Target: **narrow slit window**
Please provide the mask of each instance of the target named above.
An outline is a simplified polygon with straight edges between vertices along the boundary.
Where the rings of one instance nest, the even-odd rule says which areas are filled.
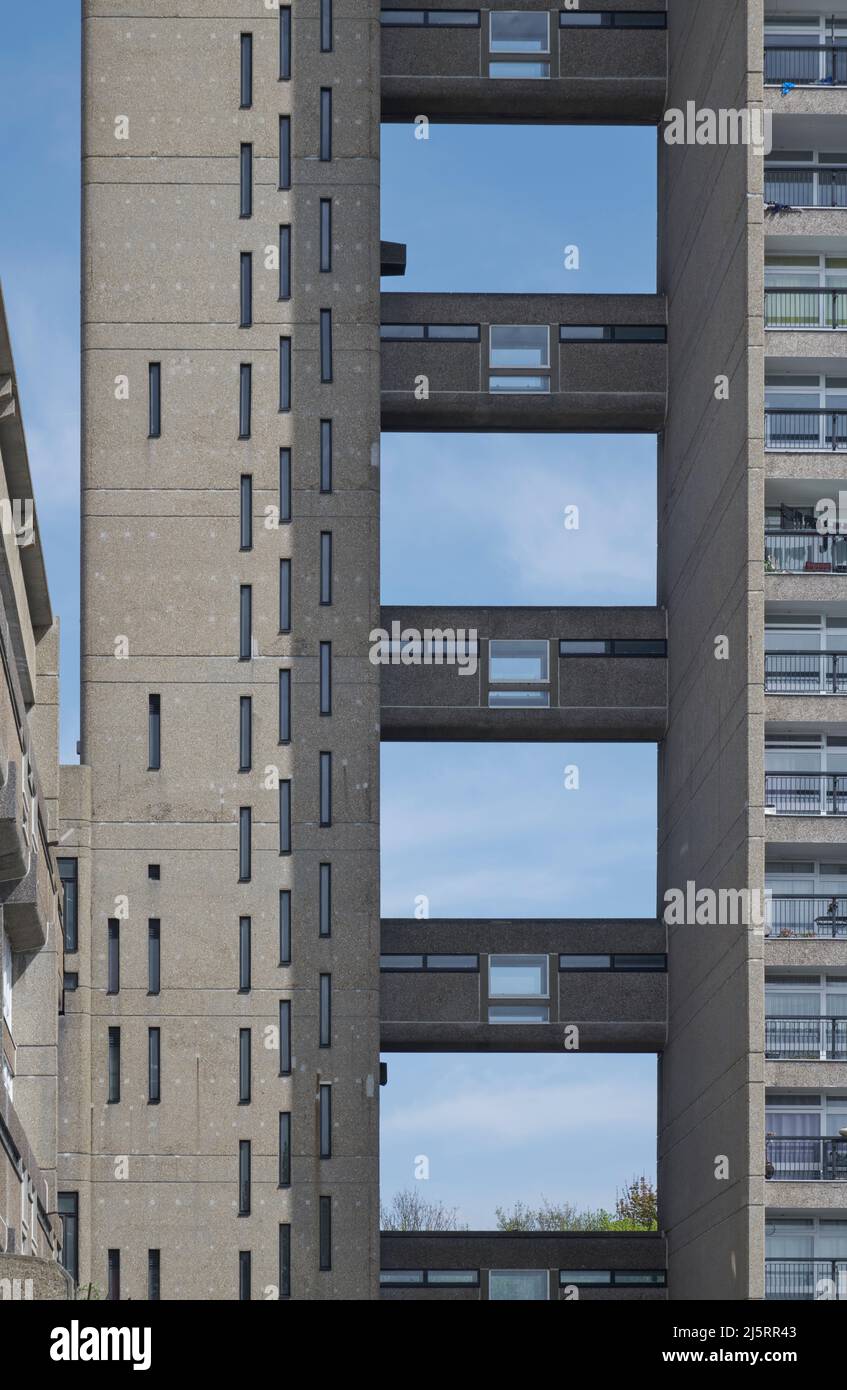
[[[247,882],[251,880],[252,840],[252,811],[250,807],[241,807],[239,811],[239,882]]]
[[[149,438],[154,439],[160,438],[161,434],[161,364],[157,362],[150,362],[148,369],[148,385],[149,411],[148,432]]]
[[[288,301],[291,297],[291,225],[280,225],[279,230],[279,288],[278,297],[279,301]]]
[[[148,919],[148,995],[155,996],[160,995],[161,983],[161,928],[159,919]]]
[[[120,1255],[120,1250],[112,1248],[107,1251],[107,1301],[121,1301]]]
[[[278,738],[279,744],[288,744],[291,740],[291,669],[280,669],[279,674]]]
[[[320,642],[320,716],[330,716],[332,712],[332,644],[328,642]]]
[[[332,1039],[331,1034],[331,974],[321,974],[319,982],[319,1046],[324,1049],[331,1046]]]
[[[252,585],[240,585],[239,623],[239,660],[248,661],[252,659]]]
[[[239,382],[239,439],[247,439],[251,437],[252,395],[252,364],[241,364]]]
[[[253,33],[242,33],[240,37],[240,109],[249,109],[253,103]]]
[[[321,380],[323,384],[331,383],[333,379],[332,323],[331,309],[321,309],[320,314],[320,368]]]
[[[251,1059],[252,1050],[251,1029],[242,1027],[239,1031],[239,1099],[238,1103],[242,1105],[250,1103],[251,1099]]]
[[[321,863],[319,870],[319,935],[328,939],[331,935],[332,901],[332,867],[330,863]]]
[[[278,1183],[280,1187],[288,1187],[291,1183],[291,1112],[279,1112],[279,1168]]]
[[[109,919],[107,929],[108,936],[107,989],[107,994],[114,995],[120,993],[120,946],[119,923],[118,919]]]
[[[252,1256],[250,1251],[239,1251],[239,1292],[238,1296],[240,1301],[250,1301],[252,1297]]]
[[[321,0],[320,7],[320,52],[331,52],[333,47],[333,13],[332,0]]]
[[[253,214],[253,146],[249,143],[242,143],[240,151],[240,218],[249,219]]]
[[[290,1223],[280,1223],[279,1228],[279,1282],[280,1298],[290,1298],[292,1285],[291,1268],[291,1228]]]
[[[119,1027],[109,1027],[108,1032],[108,1103],[116,1103],[120,1101],[121,1087],[120,1069],[121,1065],[121,1031]]]
[[[291,448],[284,447],[279,450],[279,493],[280,523],[290,523],[292,519],[292,479]]]
[[[242,474],[240,480],[240,550],[245,551],[251,550],[253,546],[253,482],[252,475]]]
[[[279,965],[283,967],[290,967],[292,956],[292,914],[291,891],[283,889],[279,893]]]
[[[148,1104],[159,1104],[161,1099],[161,1033],[159,1027],[150,1027],[148,1031]]]
[[[280,116],[279,124],[278,177],[278,189],[285,192],[291,188],[291,117],[287,116]]]
[[[63,917],[64,947],[66,953],[75,953],[78,949],[78,860],[74,858],[58,858],[59,873],[63,891]]]
[[[320,752],[320,775],[319,779],[320,785],[319,793],[320,799],[320,825],[323,829],[332,825],[332,754],[328,752]]]
[[[320,421],[320,493],[330,494],[333,488],[333,435],[331,419],[325,419]]]
[[[291,409],[292,391],[291,372],[292,362],[290,337],[280,337],[279,344],[279,413],[288,413]]]
[[[250,991],[252,986],[252,920],[250,916],[240,916],[239,921],[239,992],[246,993]]]
[[[242,252],[240,256],[240,312],[239,327],[244,328],[251,328],[253,321],[253,258],[251,252]]]
[[[320,161],[329,162],[332,158],[332,88],[321,88],[320,95]]]
[[[279,631],[284,634],[291,632],[292,610],[291,573],[291,563],[290,559],[285,558],[280,560],[279,585]]]
[[[319,1201],[319,1267],[322,1272],[329,1272],[332,1267],[332,1199],[328,1196],[320,1196]]]
[[[332,199],[320,199],[320,272],[329,272],[332,268]]]
[[[239,712],[239,772],[249,772],[252,767],[252,697],[243,695],[240,699]]]
[[[159,1249],[148,1249],[148,1271],[147,1294],[148,1301],[161,1301],[161,1261]]]
[[[279,55],[279,80],[290,80],[291,76],[291,6],[280,6]]]
[[[288,855],[292,853],[291,798],[291,779],[282,779],[279,785],[279,855]]]
[[[279,1003],[279,1039],[280,1061],[279,1074],[283,1076],[290,1075],[292,1068],[291,1029],[291,1001],[282,999]]]
[[[322,532],[320,538],[320,605],[327,606],[332,605],[332,532]]]
[[[321,1084],[319,1090],[319,1155],[321,1159],[328,1159],[332,1157],[332,1095],[331,1086],[327,1084]]]
[[[157,694],[150,694],[148,698],[148,770],[160,770],[161,766],[161,696]]]
[[[238,1214],[242,1216],[250,1214],[251,1208],[251,1142],[246,1140],[240,1140],[239,1145],[238,1203]]]

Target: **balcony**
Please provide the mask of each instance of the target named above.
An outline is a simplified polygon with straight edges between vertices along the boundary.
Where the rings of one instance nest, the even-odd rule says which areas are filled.
[[[828,287],[802,287],[770,286],[764,289],[764,320],[766,329],[789,329],[797,331],[839,331],[847,327],[847,289]]]
[[[830,1016],[824,1017],[809,1017],[767,1016],[765,1020],[765,1056],[770,1060],[799,1061],[847,1061],[847,1018]]]
[[[765,572],[773,574],[797,574],[816,575],[838,573],[847,573],[847,535],[830,535],[810,527],[806,529],[779,530],[769,529],[765,531]]]
[[[766,86],[781,86],[787,82],[795,86],[820,87],[832,87],[847,86],[847,44],[839,43],[810,44],[806,46],[770,42],[765,44],[764,57],[764,81]]]
[[[847,1300],[847,1259],[809,1258],[770,1258],[766,1258],[765,1296],[766,1300],[785,1301],[806,1301]]]
[[[764,177],[764,201],[769,210],[791,209],[847,209],[847,166],[831,164],[809,164],[802,166],[765,166]]]
[[[782,450],[792,452],[829,452],[847,450],[847,410],[822,408],[784,409],[768,408],[765,412],[765,447],[770,450]]]
[[[766,1178],[775,1181],[810,1182],[837,1182],[847,1181],[847,1137],[781,1137],[769,1136],[766,1140]]]
[[[847,773],[820,773],[806,772],[798,773],[766,772],[765,777],[765,811],[771,814],[783,816],[823,816],[836,817],[847,816]]]
[[[770,694],[814,696],[841,695],[847,694],[847,651],[833,652],[811,652],[807,651],[771,651],[765,653],[765,693]]]
[[[768,933],[770,939],[847,940],[847,898],[830,895],[773,895],[770,900],[770,927]]]

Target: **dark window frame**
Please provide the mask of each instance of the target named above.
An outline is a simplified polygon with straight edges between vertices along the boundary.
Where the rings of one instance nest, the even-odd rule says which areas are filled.
[[[320,606],[332,606],[333,602],[333,531],[320,531],[320,549],[319,602]]]
[[[107,1301],[121,1301],[121,1290],[120,1249],[110,1247],[107,1252]]]
[[[148,918],[148,986],[147,991],[148,997],[157,997],[161,992],[161,918]]]
[[[328,53],[333,51],[333,7],[332,0],[320,0],[320,52]]]
[[[244,110],[252,108],[253,102],[253,32],[242,32],[240,36],[240,104],[239,109]]]
[[[382,27],[388,27],[405,29],[416,28],[424,28],[449,29],[453,28],[470,29],[479,29],[481,25],[480,12],[471,9],[457,11],[457,13],[475,15],[475,23],[431,23],[429,16],[433,14],[449,15],[455,13],[450,10],[443,10],[432,7],[421,9],[410,8],[397,10],[385,9],[380,10],[380,23]],[[392,17],[398,13],[408,14],[422,14],[423,18],[421,23],[392,22]]]
[[[248,773],[252,770],[253,760],[253,703],[252,696],[241,695],[239,699],[239,774]]]
[[[252,1297],[252,1251],[239,1251],[239,1301],[251,1301]]]
[[[251,661],[253,657],[252,648],[252,584],[241,584],[239,594],[239,661]]]
[[[63,1267],[71,1277],[75,1284],[79,1284],[79,1193],[75,1191],[59,1191],[57,1195],[57,1207],[62,1225],[62,1245],[60,1261]]]
[[[239,373],[239,403],[238,436],[239,441],[250,439],[252,431],[252,363],[241,363]]]
[[[151,692],[148,696],[148,771],[161,771],[161,694]]]
[[[332,271],[332,237],[333,203],[332,198],[321,198],[319,208],[319,273],[327,273]]]
[[[280,746],[286,746],[291,743],[292,721],[292,672],[290,668],[280,668],[278,674],[278,737],[277,741]]]
[[[239,862],[239,882],[250,882],[252,877],[252,806],[240,806],[239,811],[239,820],[238,824],[239,836],[238,852]]]
[[[161,362],[148,362],[148,439],[160,439],[162,428],[162,395]]]
[[[108,1062],[107,1089],[107,1104],[120,1104],[121,1096],[121,1029],[117,1026],[110,1026],[107,1031]]]
[[[319,828],[329,828],[332,824],[332,751],[322,750],[319,755]]]
[[[573,1269],[569,1270],[559,1269],[558,1274],[558,1288],[567,1287],[570,1282],[575,1287],[584,1288],[667,1287],[667,1271],[659,1269],[655,1270],[589,1270],[581,1271]],[[576,1273],[587,1275],[597,1274],[598,1279],[590,1282],[581,1278],[578,1283],[568,1280],[565,1276]],[[632,1276],[643,1276],[640,1280]],[[609,1278],[599,1278],[607,1274]]]
[[[238,1064],[238,1105],[247,1105],[251,1103],[252,1093],[252,1030],[248,1027],[239,1027]]]
[[[109,918],[107,924],[107,995],[116,995],[120,993],[120,923],[118,918]]]
[[[279,943],[279,966],[283,968],[290,967],[292,960],[292,895],[290,889],[279,889]]]
[[[319,938],[330,939],[332,935],[332,863],[324,861],[319,864]]]
[[[610,658],[625,659],[666,659],[668,654],[668,639],[634,639],[630,638],[608,639],[583,637],[585,638],[559,639],[558,648],[559,659],[606,659]],[[606,648],[604,652],[571,652],[562,649],[569,642],[603,642]],[[646,645],[660,646],[663,650],[638,652],[618,650],[618,644],[632,645],[636,642],[642,642]]]
[[[284,636],[292,631],[292,563],[290,558],[281,556],[279,568],[279,633]]]
[[[332,1266],[332,1197],[327,1195],[319,1195],[319,1272],[331,1272]]]
[[[481,343],[481,328],[479,324],[409,324],[381,323],[380,328],[380,341],[405,343],[425,341],[450,345],[472,343]],[[459,337],[436,337],[429,336],[432,330],[453,329],[458,328],[471,330],[475,336]],[[399,328],[410,329],[420,328],[420,336],[413,337],[407,334],[393,336],[390,330]]]
[[[290,191],[292,184],[292,160],[291,115],[280,115],[278,129],[278,191]]]
[[[62,856],[57,859],[60,881],[63,888],[63,921],[64,949],[66,954],[78,953],[79,947],[79,862],[78,857]],[[69,868],[64,866],[74,866]]]
[[[332,1045],[332,975],[326,971],[319,974],[319,1049],[330,1049]]]
[[[278,302],[288,302],[291,298],[291,236],[292,230],[290,224],[279,224],[279,265]]]
[[[332,313],[331,309],[321,308],[320,313],[319,340],[320,366],[320,378],[321,384],[331,384],[333,380],[333,344]]]
[[[244,552],[251,551],[253,547],[253,474],[243,473],[240,476],[239,490],[240,520],[239,551]]]
[[[240,159],[239,168],[240,190],[239,215],[241,220],[249,220],[253,215],[253,145],[249,142],[242,142],[240,148]]]
[[[333,114],[333,89],[329,87],[320,87],[319,141],[319,162],[331,162],[333,155],[333,134],[332,130]]]
[[[287,1299],[291,1297],[292,1278],[291,1257],[291,1223],[279,1223],[279,1299]]]
[[[595,345],[610,344],[620,345],[628,343],[643,344],[667,344],[667,325],[565,325],[559,324],[559,344]],[[590,338],[579,335],[579,329],[599,329],[603,336]]]
[[[250,329],[253,325],[253,257],[252,252],[241,252],[239,270],[239,329]]]
[[[251,1141],[241,1139],[238,1145],[238,1217],[251,1215],[252,1199],[252,1146]]]
[[[150,1026],[148,1030],[148,1105],[158,1105],[161,1101],[161,1061],[162,1057],[161,1040],[161,1029],[157,1026]]]
[[[161,1301],[161,1250],[148,1248],[147,1301]]]
[[[292,840],[292,782],[290,778],[284,778],[279,780],[279,856],[289,856],[293,853]]]
[[[292,1025],[292,1016],[291,999],[287,1000],[279,1000],[278,1020],[279,1034],[279,1051],[280,1055],[279,1070],[279,1076],[290,1076],[292,1072],[292,1047],[291,1043]]]
[[[331,418],[325,418],[320,420],[320,493],[327,495],[333,492],[333,422]]]
[[[328,641],[322,641],[319,645],[319,717],[331,717],[332,713],[332,643]]]
[[[462,1271],[455,1271],[475,1275],[475,1280],[461,1280],[453,1282],[440,1278],[430,1285],[429,1280],[430,1272],[441,1275],[450,1274],[451,1270],[432,1270],[426,1269],[412,1270],[408,1269],[395,1271],[380,1269],[380,1286],[384,1288],[418,1288],[422,1287],[459,1288],[480,1288],[480,1271],[471,1269]],[[421,1279],[412,1278],[404,1282],[393,1280],[383,1282],[383,1274],[389,1275],[396,1272],[406,1274],[421,1274]]]
[[[624,29],[640,29],[667,30],[667,13],[663,11],[598,11],[580,10],[559,11],[559,28]],[[585,17],[599,17],[600,23],[584,23]],[[654,23],[639,22],[641,17],[647,16],[660,22]]]
[[[319,1112],[319,1160],[332,1159],[332,1086],[328,1083],[320,1083],[318,1104]]]
[[[290,1111],[279,1112],[278,1139],[278,1187],[284,1189],[291,1187],[292,1131],[292,1116]]]
[[[558,952],[558,972],[567,974],[590,973],[616,973],[643,974],[654,973],[659,974],[667,972],[667,955],[663,953],[614,952],[585,950],[581,952]],[[609,966],[578,966],[574,967],[563,965],[562,961],[571,957],[602,956],[609,958]],[[663,961],[662,965],[624,965],[615,963],[625,958],[630,960],[642,954],[645,961]]]
[[[250,992],[252,988],[252,917],[248,915],[240,915],[239,923],[239,993],[245,994]]]
[[[466,952],[453,953],[449,952],[436,952],[426,953],[410,951],[406,952],[393,951],[380,953],[380,973],[394,974],[413,973],[442,973],[449,974],[480,973],[480,953]],[[442,959],[454,955],[458,958],[466,958],[473,957],[476,962],[476,966],[429,966],[429,960],[430,956]],[[391,957],[401,958],[405,956],[419,956],[423,962],[421,966],[402,966],[398,967],[384,966],[381,963],[384,958]]]
[[[280,524],[289,524],[292,520],[292,452],[290,446],[284,446],[279,448],[279,500]]]
[[[279,81],[288,81],[291,77],[291,51],[292,47],[291,38],[291,6],[280,6],[279,55]]]
[[[292,340],[290,336],[281,335],[279,341],[279,397],[278,414],[290,413],[292,408]]]

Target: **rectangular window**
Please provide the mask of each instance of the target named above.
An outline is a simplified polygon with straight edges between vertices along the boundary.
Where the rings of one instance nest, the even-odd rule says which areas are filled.
[[[291,1183],[291,1112],[279,1112],[279,1174],[278,1181],[280,1187],[288,1187]]]
[[[319,268],[320,272],[329,272],[332,268],[332,199],[320,199],[320,255]]]
[[[246,439],[251,437],[252,413],[252,366],[248,364],[241,364],[240,368],[239,389],[239,439]]]
[[[239,772],[249,772],[252,767],[252,697],[242,695],[240,699],[239,718]]]
[[[252,326],[253,319],[252,312],[253,286],[253,260],[252,253],[244,252],[240,254],[240,310],[239,327],[248,328]]]
[[[251,1141],[241,1140],[239,1144],[238,1195],[238,1214],[242,1216],[250,1214],[251,1208]]]
[[[240,1028],[239,1036],[239,1104],[249,1104],[251,1099],[251,1030],[247,1028]]]
[[[159,1104],[161,1096],[161,1050],[160,1029],[156,1027],[148,1028],[148,1103],[153,1104]]]
[[[332,754],[328,752],[320,752],[320,761],[319,793],[320,805],[320,827],[325,828],[330,826],[332,822]]]
[[[282,668],[279,672],[278,728],[278,743],[287,745],[291,740],[291,670]]]
[[[279,965],[285,967],[290,966],[291,962],[292,940],[292,920],[291,891],[284,889],[279,891]]]
[[[291,76],[291,6],[280,6],[280,25],[279,76],[280,80],[289,80]]]
[[[57,862],[63,891],[63,926],[65,953],[75,953],[78,949],[78,859],[60,857]]]
[[[242,474],[240,480],[240,551],[250,551],[253,546],[253,480],[251,474]]]
[[[667,654],[667,641],[663,639],[568,639],[559,641],[559,654],[561,658],[576,657],[610,656],[619,657],[654,657],[665,658]]]
[[[480,325],[462,324],[410,324],[382,323],[380,327],[380,340],[386,342],[430,341],[451,342],[480,342]]]
[[[544,1005],[525,1005],[513,1003],[490,1005],[488,1011],[488,1022],[492,1024],[545,1024],[549,1022],[549,1008]]]
[[[548,368],[550,363],[549,350],[549,328],[545,325],[492,325],[490,329],[490,350],[489,363],[492,368],[529,369]]]
[[[253,213],[253,146],[249,143],[242,143],[240,150],[240,218],[245,219],[251,218]]]
[[[108,1103],[116,1103],[120,1102],[121,1086],[120,1064],[121,1060],[121,1031],[119,1027],[109,1027],[108,1032]]]
[[[320,605],[327,606],[332,605],[332,532],[321,532],[320,539]]]
[[[560,27],[648,28],[663,29],[667,28],[667,16],[666,12],[650,11],[633,11],[629,12],[617,11],[600,12],[596,11],[561,11],[559,17]]]
[[[548,61],[521,61],[497,59],[489,62],[488,76],[493,79],[547,79],[550,75],[550,65]]]
[[[332,1267],[332,1199],[328,1196],[320,1196],[319,1201],[319,1267],[322,1272],[330,1271]]]
[[[329,418],[320,421],[320,492],[327,494],[332,492],[333,482],[333,445],[332,422]]]
[[[148,698],[148,770],[160,770],[161,766],[161,698],[159,694],[151,694]]]
[[[549,994],[548,983],[548,957],[544,955],[501,954],[489,956],[489,997],[547,998]]]
[[[332,866],[328,863],[321,863],[319,871],[319,936],[327,938],[331,936],[332,901]]]
[[[320,642],[320,716],[329,716],[332,712],[332,644],[328,642]]]
[[[331,52],[333,45],[333,36],[332,27],[333,17],[332,0],[320,0],[320,52]]]
[[[78,990],[79,984],[79,976],[78,972],[66,972],[63,972],[63,988],[65,992],[74,992]]]
[[[252,812],[250,807],[241,807],[239,811],[239,882],[251,881],[251,870],[252,848],[251,844],[252,834]]]
[[[291,1298],[291,1227],[289,1223],[280,1223],[279,1228],[279,1284],[280,1298]]]
[[[280,1065],[279,1074],[283,1076],[290,1075],[292,1068],[291,1037],[291,1001],[282,999],[279,1003],[279,1035]]]
[[[120,1250],[112,1248],[107,1251],[107,1301],[121,1301],[120,1263]]]
[[[148,437],[154,439],[161,437],[161,363],[151,362],[148,368]]]
[[[279,633],[287,633],[291,632],[292,614],[291,569],[291,560],[284,558],[280,560],[279,579]]]
[[[490,708],[526,708],[537,709],[550,707],[550,691],[495,691],[491,690],[488,697],[488,704]]]
[[[322,973],[319,980],[319,1046],[326,1049],[332,1045],[331,1012],[331,975]]]
[[[292,485],[291,462],[291,448],[284,447],[279,450],[279,461],[280,523],[289,523],[292,518]]]
[[[249,992],[252,986],[252,920],[250,916],[240,916],[239,921],[239,992],[244,993]]]
[[[545,682],[549,680],[549,643],[545,640],[491,640],[489,644],[489,679],[493,682]]]
[[[291,117],[286,115],[279,118],[278,184],[279,190],[283,191],[291,189]]]
[[[383,27],[459,27],[464,28],[479,27],[479,11],[431,10],[405,10],[383,9],[380,15],[380,22]]]
[[[150,918],[148,922],[148,995],[157,997],[160,993],[161,983],[161,940],[160,919]]]
[[[278,297],[279,301],[288,301],[291,297],[291,225],[279,225],[279,284]]]
[[[252,1257],[250,1251],[239,1251],[239,1301],[250,1301],[252,1296],[251,1290],[252,1280]]]
[[[332,88],[321,88],[320,95],[320,161],[325,162],[332,160]]]
[[[331,1085],[321,1084],[319,1088],[319,1146],[321,1159],[329,1159],[332,1155],[332,1090]]]
[[[160,1301],[161,1295],[161,1280],[160,1276],[161,1268],[160,1250],[151,1248],[148,1252],[148,1272],[147,1295],[148,1301]]]
[[[292,851],[291,794],[291,779],[282,779],[279,785],[279,855],[289,855]]]
[[[158,864],[148,864],[148,879],[152,881],[160,881],[161,877],[161,866]]]
[[[291,351],[291,337],[280,337],[279,344],[279,413],[286,413],[290,411],[292,394],[291,383],[291,368],[292,364]]]
[[[79,1283],[79,1198],[77,1192],[58,1192],[58,1210],[62,1226],[62,1240],[61,1263],[75,1283]]]
[[[613,343],[632,342],[654,342],[663,343],[667,341],[667,330],[665,325],[559,325],[559,339],[562,343],[595,342]]]
[[[118,919],[108,919],[108,946],[107,993],[111,995],[119,993],[120,989],[120,954],[119,923]]]
[[[240,109],[249,109],[253,103],[253,33],[242,33],[240,39]]]
[[[240,585],[239,631],[239,660],[248,661],[252,659],[252,585]]]
[[[332,325],[331,310],[323,308],[320,312],[320,366],[321,380],[323,384],[331,383],[333,378],[332,353]]]
[[[524,53],[550,53],[548,12],[492,11],[490,15],[490,52],[495,53],[519,54]]]
[[[545,1301],[549,1299],[549,1270],[520,1270],[491,1270],[489,1274],[489,1299],[497,1301]]]

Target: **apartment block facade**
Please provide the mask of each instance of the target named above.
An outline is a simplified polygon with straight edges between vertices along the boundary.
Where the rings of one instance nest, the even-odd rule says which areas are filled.
[[[73,1223],[74,1277],[113,1299],[651,1300],[809,1298],[825,1279],[847,1297],[847,896],[839,893],[847,799],[845,544],[817,513],[844,486],[847,286],[847,28],[800,0],[677,0],[413,8],[364,0],[84,0],[82,762],[60,770],[61,852],[76,918],[66,966],[79,978],[60,1025],[61,1190]],[[659,1056],[659,1232],[628,1235],[379,1234],[379,1051],[558,1052],[574,1027],[582,1050]],[[659,747],[658,896],[651,920],[379,920],[379,742],[645,742]],[[654,607],[380,607],[380,432],[643,433],[657,437],[658,592]],[[657,128],[659,230],[657,294],[380,293],[380,275],[403,275],[405,247],[379,241],[380,123],[635,123]],[[766,923],[664,923],[665,893],[691,885],[711,893],[774,890]],[[666,113],[774,111],[772,147],[750,139],[671,141]],[[473,677],[455,663],[457,634],[472,633]]]

